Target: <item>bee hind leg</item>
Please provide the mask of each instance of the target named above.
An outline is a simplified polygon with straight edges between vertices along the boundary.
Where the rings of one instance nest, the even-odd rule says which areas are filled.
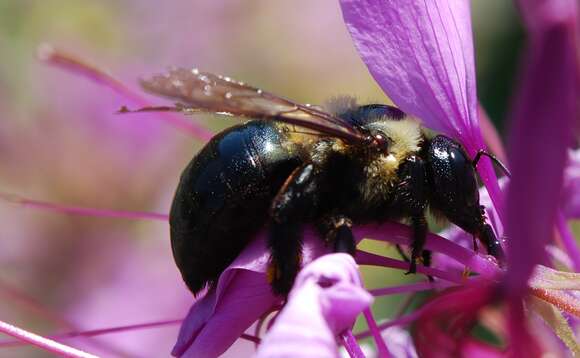
[[[304,164],[293,171],[275,197],[270,209],[271,224],[268,239],[268,243],[271,253],[269,276],[273,292],[282,295],[287,295],[292,287],[295,277],[300,269],[302,258],[302,224],[310,215],[316,204],[316,171],[313,164]]]
[[[291,289],[296,275],[300,269],[302,258],[302,243],[301,239],[302,231],[299,225],[292,223],[281,224],[275,223],[271,225],[270,231],[269,242],[272,254],[269,268],[268,269],[268,279],[272,287],[272,291],[277,294],[283,295],[287,295]]]

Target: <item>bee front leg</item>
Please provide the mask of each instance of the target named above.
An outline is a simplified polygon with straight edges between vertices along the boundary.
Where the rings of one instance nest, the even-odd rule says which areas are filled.
[[[505,255],[500,242],[496,237],[491,226],[486,223],[481,226],[480,231],[479,238],[485,245],[489,254],[495,257],[500,265],[505,265]]]
[[[290,290],[301,265],[302,245],[302,222],[311,215],[315,207],[316,201],[316,171],[313,164],[304,164],[293,171],[277,194],[270,209],[271,222],[268,242],[271,252],[271,258],[269,276],[273,291],[277,294],[286,295]]]

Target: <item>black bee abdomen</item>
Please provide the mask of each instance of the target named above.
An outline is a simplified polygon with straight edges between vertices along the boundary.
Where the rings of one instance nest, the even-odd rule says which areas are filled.
[[[206,285],[214,283],[220,274],[240,253],[252,237],[265,223],[269,206],[273,198],[287,177],[302,162],[296,154],[290,152],[284,144],[285,136],[275,124],[258,121],[253,121],[226,130],[215,137],[195,156],[183,172],[175,195],[170,214],[171,244],[175,260],[184,280],[192,292],[196,293]]]

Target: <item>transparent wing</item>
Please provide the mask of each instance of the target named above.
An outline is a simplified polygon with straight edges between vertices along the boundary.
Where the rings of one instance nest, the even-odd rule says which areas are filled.
[[[200,111],[259,119],[274,120],[314,130],[323,134],[340,138],[349,142],[359,142],[364,140],[364,136],[359,129],[349,122],[311,106],[298,104],[286,99],[236,81],[230,78],[200,71],[177,68],[162,74],[155,75],[148,79],[141,80],[140,84],[147,91],[153,94],[169,98],[180,103],[178,110],[195,112]]]

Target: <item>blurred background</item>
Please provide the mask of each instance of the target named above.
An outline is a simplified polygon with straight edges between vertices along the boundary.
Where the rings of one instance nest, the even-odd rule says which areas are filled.
[[[227,0],[168,1],[138,0],[0,0],[0,192],[65,204],[109,209],[151,211],[167,214],[180,172],[203,143],[152,114],[127,117],[113,115],[124,100],[102,86],[36,60],[37,46],[47,42],[103,68],[134,89],[137,77],[161,71],[172,65],[192,67],[227,75],[301,102],[320,103],[333,95],[354,94],[363,102],[389,102],[358,57],[343,25],[338,2],[298,0],[284,2]],[[40,334],[51,335],[78,330],[89,330],[183,318],[193,300],[180,278],[170,253],[168,225],[161,221],[112,219],[64,215],[20,206],[0,201],[0,319]],[[473,1],[473,21],[476,42],[479,98],[502,133],[523,35],[511,2],[503,0]],[[177,335],[178,324],[163,327],[66,340],[67,344],[107,356],[167,357]],[[365,283],[371,288],[416,279],[396,271],[364,268]],[[49,355],[31,347],[0,345],[0,357],[44,357]],[[403,302],[400,296],[379,299],[373,310],[379,318],[395,314]],[[195,118],[214,132],[236,123],[230,118]],[[227,354],[231,356],[252,352],[253,345],[240,341]],[[365,243],[368,249],[395,255],[393,248]]]

